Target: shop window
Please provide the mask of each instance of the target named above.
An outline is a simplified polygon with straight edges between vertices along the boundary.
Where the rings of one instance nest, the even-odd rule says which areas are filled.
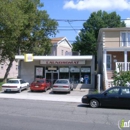
[[[80,81],[80,68],[75,66],[71,66],[70,69],[70,81],[74,83],[74,84],[78,84]]]
[[[59,78],[62,79],[69,79],[69,68],[67,67],[60,67],[59,70],[60,73]]]
[[[91,82],[91,67],[81,67],[81,72],[80,83],[86,84],[90,84]]]
[[[44,78],[44,74],[45,76],[44,72],[45,73],[44,71],[44,67],[35,67],[35,78]]]

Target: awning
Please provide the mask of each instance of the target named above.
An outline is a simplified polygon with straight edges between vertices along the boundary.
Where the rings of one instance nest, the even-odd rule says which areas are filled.
[[[33,60],[92,60],[93,56],[91,55],[86,56],[88,55],[84,56],[33,56]],[[16,54],[15,59],[20,60],[24,60],[24,55],[17,55]]]

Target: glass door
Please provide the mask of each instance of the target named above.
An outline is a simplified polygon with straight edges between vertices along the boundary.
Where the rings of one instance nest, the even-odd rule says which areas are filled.
[[[46,79],[50,81],[51,83],[51,87],[53,85],[55,81],[59,78],[59,74],[60,73],[56,72],[50,71],[52,72],[46,72]]]
[[[107,67],[106,65],[107,69],[107,70],[111,70],[111,54],[107,54]]]

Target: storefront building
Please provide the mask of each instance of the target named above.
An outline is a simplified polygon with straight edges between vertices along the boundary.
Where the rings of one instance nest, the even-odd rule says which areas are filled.
[[[33,56],[33,61],[29,62],[25,62],[24,59],[25,57],[22,55],[18,55],[14,57],[16,58],[14,59],[19,60],[19,77],[31,83],[31,82],[37,78],[45,78],[51,81],[52,85],[54,83],[56,79],[70,79],[70,80],[74,85],[75,89],[76,87],[83,88],[94,88],[95,86],[95,65],[94,61],[95,61],[93,56]],[[83,79],[82,81],[80,80]]]

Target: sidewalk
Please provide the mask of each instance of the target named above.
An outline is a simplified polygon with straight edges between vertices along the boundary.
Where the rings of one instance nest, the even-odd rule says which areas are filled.
[[[12,92],[14,93],[10,92],[12,93],[5,93],[1,92],[0,94],[0,98],[4,98],[11,99],[9,98],[16,99],[21,99],[34,100],[38,100],[51,101],[55,101],[70,102],[74,102],[81,103],[81,101],[82,97],[88,93],[89,93],[89,90],[85,89],[87,90],[75,90],[70,93],[71,94],[66,94],[62,93],[54,94],[50,91],[52,90],[48,90],[47,92],[35,92],[37,93],[33,92],[28,91],[30,90],[26,91],[27,90],[20,92],[22,93],[18,93]]]

